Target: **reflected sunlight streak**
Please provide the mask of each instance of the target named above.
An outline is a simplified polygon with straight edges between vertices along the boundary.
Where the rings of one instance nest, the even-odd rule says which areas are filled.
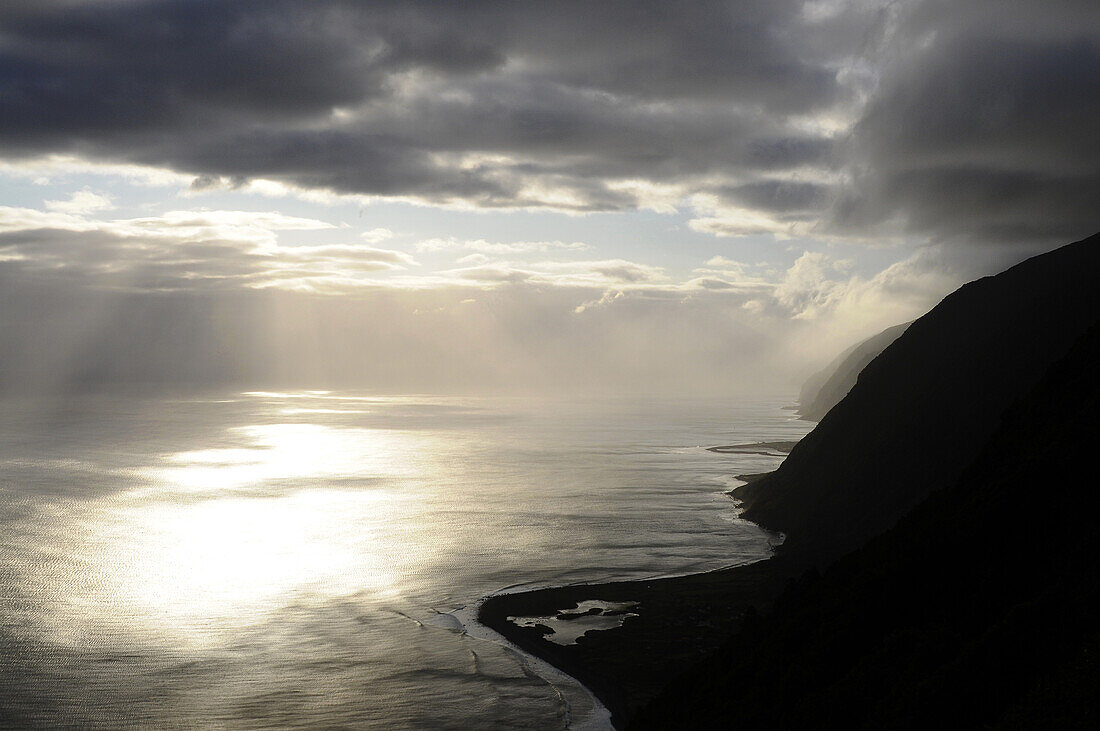
[[[258,614],[293,601],[366,591],[382,592],[393,585],[399,562],[407,559],[411,545],[395,546],[387,541],[385,524],[391,522],[400,502],[389,493],[313,490],[275,498],[220,498],[187,505],[158,504],[120,511],[120,524],[137,527],[136,539],[116,544],[109,565],[117,571],[113,577],[119,600],[154,618],[168,620],[181,629],[207,628],[211,623],[251,623]]]
[[[84,547],[71,584],[62,588],[62,601],[77,607],[87,626],[55,629],[63,634],[172,636],[206,644],[228,629],[259,623],[265,615],[291,604],[308,603],[367,592],[376,597],[399,592],[401,581],[433,549],[415,529],[420,502],[394,489],[402,480],[377,483],[374,478],[406,477],[417,463],[423,469],[425,446],[407,432],[333,428],[310,424],[273,424],[234,428],[232,435],[245,438],[248,445],[178,452],[164,457],[165,465],[140,471],[143,486],[99,501],[82,521],[86,534],[77,539]]]
[[[325,477],[395,477],[409,474],[408,462],[400,457],[408,455],[408,436],[400,432],[372,429],[340,429],[311,424],[273,424],[240,427],[229,430],[232,434],[246,438],[253,446],[198,450],[176,453],[167,458],[168,466],[145,471],[145,475],[164,486],[180,488],[191,492],[216,491],[242,487],[249,488],[273,481]]]

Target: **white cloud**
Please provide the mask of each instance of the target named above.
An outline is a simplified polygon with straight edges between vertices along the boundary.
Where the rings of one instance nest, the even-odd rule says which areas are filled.
[[[842,270],[833,259],[824,253],[805,251],[795,262],[775,288],[774,295],[778,303],[791,312],[796,319],[813,319],[832,306],[845,290],[845,283],[837,280],[834,276]]]
[[[670,284],[670,280],[662,268],[619,259],[560,262],[539,262],[528,264],[516,264],[506,261],[486,262],[470,267],[451,270],[442,274],[455,277],[460,281],[471,281],[491,285],[523,282],[533,284],[567,287],[601,287],[614,286],[638,288]]]
[[[759,265],[751,265],[719,255],[708,259],[705,267],[695,269],[694,273],[700,276],[689,281],[686,286],[714,291],[723,290],[729,292],[752,292],[771,291],[776,285],[774,281],[770,281],[759,272],[749,271],[762,269]]]
[[[705,262],[708,267],[716,267],[728,269],[732,268],[743,269],[747,266],[744,263],[734,260],[728,258],[720,255],[716,255]]]
[[[765,307],[764,303],[760,300],[755,299],[749,300],[743,303],[742,308],[754,314],[759,315],[764,311]]]
[[[390,239],[395,236],[394,232],[387,228],[376,228],[360,234],[360,238],[370,244],[376,244]]]
[[[734,238],[747,236],[771,234],[781,238],[795,237],[800,233],[794,224],[781,224],[767,217],[748,211],[737,213],[728,210],[724,215],[695,218],[688,221],[688,227],[697,232],[724,238]]]
[[[78,177],[91,176],[126,180],[130,183],[150,187],[175,187],[186,188],[194,178],[160,167],[95,161],[71,155],[50,154],[32,158],[8,160],[0,159],[0,174],[16,178],[29,180],[38,185],[45,185]]]
[[[484,254],[480,253],[471,253],[456,260],[456,263],[463,265],[477,265],[484,264],[490,261],[490,258]]]
[[[102,220],[67,211],[95,210],[95,201],[85,198],[49,211],[26,208],[0,207],[0,259],[19,263],[25,272],[48,271],[108,287],[141,290],[201,289],[211,287],[277,288],[332,292],[377,284],[368,273],[405,269],[418,263],[405,252],[374,247],[365,243],[285,246],[278,243],[278,231],[335,229],[327,222],[277,213],[222,210],[176,211],[142,218]]]
[[[277,240],[277,232],[284,230],[320,230],[336,228],[331,224],[315,219],[288,216],[275,212],[262,212],[219,210],[201,211],[170,211],[157,216],[110,221],[102,228],[123,236],[164,238],[187,241],[220,240],[259,245],[264,244],[273,245]]]
[[[21,207],[0,206],[0,233],[5,232],[38,229],[56,229],[74,231],[92,230],[105,224],[69,213],[44,211],[37,209]]]
[[[715,196],[707,194],[699,194],[691,197],[691,206],[696,217],[688,221],[688,227],[695,231],[723,238],[733,238],[746,236],[771,234],[779,238],[791,238],[807,233],[809,228],[809,223],[801,220],[785,220],[777,213],[734,206],[721,201]]]
[[[807,326],[800,337],[791,341],[791,357],[823,364],[846,346],[896,324],[912,320],[927,312],[944,296],[968,279],[948,262],[942,249],[930,246],[870,276],[849,275],[845,273],[845,261],[836,261],[824,254],[806,252],[785,274],[769,306],[779,307],[792,322],[803,322]],[[765,309],[746,301],[745,308],[757,311]]]
[[[344,245],[288,246],[278,246],[260,249],[264,254],[276,255],[289,259],[343,261],[347,262],[366,261],[376,261],[410,266],[414,266],[418,263],[409,255],[403,252],[355,244]]]
[[[448,238],[434,238],[421,241],[416,244],[416,250],[424,252],[434,252],[452,250],[465,250],[483,254],[504,255],[518,255],[532,253],[542,253],[554,250],[575,251],[588,250],[589,246],[582,242],[542,241],[491,242],[482,239],[466,240],[450,237]]]
[[[68,200],[45,200],[44,204],[47,210],[77,215],[83,215],[99,211],[111,210],[115,207],[110,197],[95,193],[86,188],[76,192]]]
[[[622,290],[606,290],[599,299],[591,300],[585,302],[574,308],[574,314],[581,314],[588,310],[599,307],[605,307],[624,297]]]
[[[87,218],[82,211],[72,208],[44,211],[36,209],[0,206],[0,231],[14,231],[34,229],[56,229],[74,231],[98,230],[125,237],[129,236],[178,239],[191,241],[209,239],[217,239],[256,243],[273,242],[279,230],[319,230],[336,228],[331,224],[315,219],[288,216],[275,212],[259,212],[220,210],[170,211],[160,215],[139,218],[106,220]]]

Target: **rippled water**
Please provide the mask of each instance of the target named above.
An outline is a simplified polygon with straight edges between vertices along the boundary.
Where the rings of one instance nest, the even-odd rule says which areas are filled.
[[[705,446],[750,441],[794,440],[809,429],[780,408],[784,401],[654,400],[587,402],[500,399],[386,398],[319,392],[255,393],[197,400],[88,397],[48,403],[8,399],[0,408],[0,724],[135,727],[237,727],[340,726],[400,728],[564,727],[602,724],[603,718],[582,690],[500,644],[463,632],[454,612],[501,588],[689,572],[753,560],[767,554],[770,536],[738,518],[725,495],[733,474],[771,469],[778,457],[712,454]]]

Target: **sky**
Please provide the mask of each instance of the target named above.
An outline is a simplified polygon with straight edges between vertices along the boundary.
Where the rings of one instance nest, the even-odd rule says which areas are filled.
[[[402,392],[732,393],[785,392],[853,341],[920,315],[964,282],[1100,230],[1100,3],[1085,1],[832,0],[453,2],[318,0],[7,0],[0,16],[0,391],[287,386]]]

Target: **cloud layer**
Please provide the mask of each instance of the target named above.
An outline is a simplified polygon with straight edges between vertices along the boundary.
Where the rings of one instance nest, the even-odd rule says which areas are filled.
[[[241,0],[195,3],[184,0],[9,2],[0,11],[0,143],[8,157],[61,154],[171,168],[195,176],[198,189],[265,179],[305,188],[478,207],[540,206],[579,211],[698,205],[697,229],[720,235],[806,232],[881,235],[893,228],[943,238],[1066,238],[1100,227],[1095,212],[1099,157],[1091,124],[1100,104],[1100,13],[1093,2],[944,2],[940,0],[752,0],[464,3]]]
[[[272,212],[218,211],[170,211],[158,216],[105,220],[85,215],[100,209],[102,197],[81,191],[67,201],[47,201],[47,210],[0,206],[0,269],[22,277],[68,282],[71,286],[141,292],[234,290],[271,287],[309,291],[339,291],[372,283],[370,273],[405,269],[417,263],[409,254],[357,242],[343,244],[284,246],[277,241],[278,231],[311,231],[334,228],[330,223]]]
[[[355,386],[396,391],[740,392],[782,387],[805,372],[805,363],[833,355],[836,344],[919,314],[961,281],[949,264],[928,249],[869,278],[852,273],[852,262],[817,252],[805,252],[787,268],[714,256],[685,276],[676,277],[661,267],[622,259],[592,258],[580,243],[446,241],[446,246],[484,258],[456,268],[426,272],[411,255],[362,243],[280,245],[278,232],[332,229],[322,221],[279,214],[235,211],[175,211],[139,218],[111,218],[93,198],[79,193],[48,210],[0,206],[0,391],[62,391],[69,388]],[[559,251],[590,258],[561,260],[546,258]],[[439,251],[440,241],[426,240],[423,252]]]
[[[560,387],[733,388],[726,380],[780,381],[859,336],[918,315],[965,278],[1100,229],[1100,143],[1092,128],[1100,113],[1100,6],[1090,1],[948,0],[565,0],[556,3],[319,0],[17,0],[0,5],[0,183],[42,183],[42,200],[23,189],[0,206],[0,386],[43,378],[82,383],[166,378],[198,383],[372,383],[395,389]],[[647,209],[670,218],[636,216],[631,235],[553,226],[511,231],[504,225],[418,232],[415,214],[346,229],[316,204],[341,195],[488,211],[536,207],[572,214]],[[639,229],[651,220],[685,227],[683,251],[665,257]],[[289,193],[284,212],[227,210],[246,193]],[[891,257],[852,254],[854,244],[898,244]],[[106,172],[130,186],[84,187],[90,170]],[[48,188],[68,170],[75,185]],[[607,222],[613,216],[554,220]],[[756,245],[779,239],[769,255]]]
[[[798,3],[755,1],[728,7],[719,4],[603,3],[441,3],[248,0],[202,4],[177,0],[164,2],[29,4],[7,9],[0,18],[8,42],[0,53],[0,136],[9,152],[73,152],[171,167],[201,175],[200,186],[260,177],[311,187],[487,206],[547,205],[580,210],[630,207],[639,201],[611,184],[618,179],[678,179],[734,167],[786,168],[820,155],[825,147],[817,136],[798,133],[783,116],[828,107],[840,93],[832,73],[793,52],[798,41],[785,32],[798,15]]]
[[[987,241],[1042,240],[1065,243],[1100,229],[1100,142],[1094,132],[1094,121],[1100,114],[1100,6],[1090,2],[950,2],[927,0],[910,8],[891,37],[892,53],[883,65],[881,80],[853,130],[849,151],[854,183],[835,211],[839,223],[859,230],[895,217],[908,229],[942,236]]]

